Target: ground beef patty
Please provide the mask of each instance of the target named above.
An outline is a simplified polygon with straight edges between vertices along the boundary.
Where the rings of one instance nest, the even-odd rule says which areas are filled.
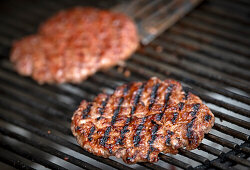
[[[162,81],[155,77],[145,82],[136,82],[123,85],[117,88],[112,95],[100,94],[91,102],[83,101],[72,117],[71,129],[79,144],[86,150],[96,155],[105,157],[114,156],[121,158],[127,163],[146,162],[154,162],[158,161],[158,156],[159,152],[177,154],[179,148],[185,148],[189,150],[197,148],[204,137],[204,134],[208,132],[214,124],[214,116],[207,106],[203,104],[199,97],[187,92],[183,92],[181,84],[173,80],[168,80]]]
[[[44,83],[57,83],[70,82],[77,83],[85,79],[100,69],[109,67],[117,64],[119,61],[127,59],[136,49],[139,43],[135,24],[125,15],[108,11],[93,8],[77,7],[72,9],[61,11],[41,25],[37,34],[26,37],[14,43],[11,55],[11,60],[19,73],[26,76],[31,76],[41,84]]]

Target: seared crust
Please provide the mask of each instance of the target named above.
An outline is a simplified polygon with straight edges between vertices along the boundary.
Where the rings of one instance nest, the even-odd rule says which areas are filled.
[[[168,80],[162,81],[154,77],[144,83],[142,82],[136,82],[123,85],[117,88],[112,95],[100,94],[91,102],[83,101],[72,117],[71,129],[79,144],[86,150],[96,155],[105,157],[114,156],[121,158],[127,163],[146,162],[154,162],[158,161],[158,156],[159,152],[177,154],[179,148],[185,148],[189,150],[197,148],[204,137],[204,134],[209,132],[214,124],[214,116],[207,106],[203,104],[199,97],[183,91],[180,83],[173,80]]]
[[[94,74],[97,70],[115,65],[121,60],[127,59],[136,49],[139,43],[135,24],[126,16],[122,14],[91,8],[77,7],[72,9],[62,11],[49,19],[41,25],[37,34],[26,37],[14,43],[10,59],[19,73],[26,76],[31,76],[41,84],[46,83],[57,83],[70,82],[77,83],[85,79],[90,75]]]

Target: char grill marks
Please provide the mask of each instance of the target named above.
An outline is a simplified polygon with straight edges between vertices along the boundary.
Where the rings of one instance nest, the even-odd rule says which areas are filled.
[[[160,85],[158,82],[157,84],[153,86],[152,91],[150,97],[150,103],[148,108],[150,111],[154,103],[157,96],[157,91]]]
[[[101,94],[97,96],[92,104],[85,101],[75,113],[72,119],[72,132],[77,138],[78,142],[83,148],[96,155],[107,157],[112,155],[123,159],[127,163],[134,163],[144,161],[154,162],[158,160],[158,154],[161,152],[178,154],[178,149],[185,147],[188,149],[192,149],[196,148],[203,138],[203,134],[208,132],[214,124],[214,117],[210,110],[205,106],[199,98],[191,93],[185,93],[179,83],[173,80],[168,80],[162,81],[156,78],[152,78],[146,82],[135,82],[128,85],[124,85],[117,88],[112,95]]]
[[[92,103],[90,103],[86,106],[88,107],[84,110],[83,111],[82,117],[83,119],[87,117],[91,109],[92,105]]]
[[[159,115],[158,115],[157,119],[159,122],[162,118],[163,114],[164,114],[166,109],[167,109],[168,103],[169,100],[174,86],[172,83],[171,85],[167,87],[165,98],[164,103],[163,109]]]
[[[138,146],[141,139],[140,134],[143,128],[144,128],[144,124],[147,118],[145,117],[143,117],[141,121],[141,122],[137,128],[134,136],[133,139],[134,146]]]
[[[135,147],[137,147],[139,144],[141,140],[141,139],[140,135],[143,128],[144,128],[144,124],[148,117],[146,116],[142,118],[141,122],[137,128],[137,129],[133,138],[133,142]],[[148,109],[150,111],[153,105],[154,104],[157,97],[157,91],[160,85],[160,83],[156,83],[158,84],[153,85],[153,87],[151,87],[149,86],[150,89],[152,89],[150,96],[149,104]],[[152,135],[154,135],[157,131],[155,131],[154,134],[152,134],[151,137],[152,139]],[[153,141],[150,143],[153,143],[154,139]]]
[[[154,147],[152,146],[157,137],[157,134],[156,134],[159,128],[159,126],[156,122],[152,120],[151,123],[154,124],[154,125],[151,132],[151,137],[149,141],[148,140],[149,146],[149,148],[146,159],[149,160],[149,156],[150,154],[154,149]]]
[[[193,142],[191,140],[193,136],[193,132],[194,134],[193,129],[193,125],[196,118],[195,116],[187,125],[187,135],[186,133],[189,143]]]
[[[198,103],[196,104],[194,104],[193,107],[193,111],[191,113],[192,116],[194,117],[199,109],[200,108],[200,104]]]
[[[118,105],[114,112],[113,113],[112,119],[111,121],[111,125],[108,127],[107,128],[105,131],[104,136],[101,138],[100,143],[103,146],[105,146],[106,141],[108,140],[109,134],[113,125],[115,124],[116,120],[121,108],[122,104],[124,101],[124,96],[127,95],[129,88],[130,90],[130,85],[126,85],[126,86],[123,90],[123,95],[119,100]],[[111,153],[111,150],[110,151]]]
[[[175,133],[169,130],[167,132],[166,138],[166,142],[165,142],[168,147],[170,145],[171,137],[171,136]]]
[[[137,104],[138,104],[143,91],[145,86],[145,83],[143,83],[138,89],[136,93],[136,96],[135,96],[133,104],[130,115],[126,120],[125,124],[122,130],[121,129],[120,137],[117,141],[117,144],[123,145],[123,142],[122,142],[126,133],[130,131],[127,129],[132,120],[132,117],[136,110]]]
[[[91,141],[92,141],[92,137],[91,137],[95,130],[95,126],[92,126],[90,130],[90,132],[88,136],[88,140]]]
[[[98,108],[98,110],[100,115],[101,116],[96,119],[99,120],[103,117],[102,116],[104,111],[109,99],[109,95],[108,94],[106,98],[103,102],[102,100],[101,108]]]

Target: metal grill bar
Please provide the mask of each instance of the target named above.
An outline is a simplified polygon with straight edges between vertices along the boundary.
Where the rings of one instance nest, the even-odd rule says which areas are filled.
[[[172,164],[181,168],[189,170],[190,169],[192,169],[192,166],[179,160],[174,158],[160,153],[159,156],[160,159],[170,164]]]
[[[9,155],[2,152],[0,152],[0,161],[12,166],[18,169],[30,170],[34,170],[34,169],[27,165],[22,162],[22,161],[14,159]]]
[[[225,120],[237,125],[241,126],[247,129],[250,129],[250,123],[245,121],[241,119],[239,119],[235,117],[225,114],[222,113],[213,109],[211,110],[214,114],[214,115],[222,120]]]
[[[33,154],[28,151],[26,151],[18,147],[9,145],[7,142],[1,141],[0,142],[0,147],[4,149],[8,150],[21,156],[27,159],[31,160],[40,164],[43,165],[48,168],[62,170],[66,170],[66,169],[60,166],[55,164],[40,157],[40,158]]]
[[[225,146],[232,149],[239,149],[239,145],[235,143],[222,138],[214,135],[212,134],[207,134],[206,136],[206,140],[207,139],[222,145],[223,146]]]
[[[156,73],[147,74],[147,78],[150,78],[148,77],[153,76],[160,73],[162,74],[161,77],[167,74],[168,75],[171,77],[171,76],[170,72],[166,71],[166,65],[165,67],[160,63],[156,63],[152,61],[148,62],[147,63],[145,57],[144,60],[139,60],[138,62],[135,57],[131,60],[135,61],[133,63],[129,61],[126,63],[128,63],[127,67],[131,70],[136,73],[140,73],[144,75],[145,75],[146,71],[148,72],[152,72],[151,71],[146,69],[147,68],[142,68],[141,64],[142,65],[145,66],[148,68],[154,69]],[[235,112],[249,117],[250,111],[242,108],[240,108],[237,106],[231,105],[208,96],[197,92],[196,90],[194,94],[196,94],[206,101],[214,104],[225,108],[231,110]],[[174,78],[178,79],[186,81],[185,80],[188,78],[185,78],[185,76],[180,79],[178,75],[175,75],[174,74]],[[154,67],[153,68],[153,64],[158,65]],[[134,63],[137,62],[141,65],[136,64]],[[140,71],[139,69],[140,67]],[[176,77],[178,76],[178,78]],[[193,90],[192,92],[194,92]],[[168,68],[169,70],[169,67]]]
[[[175,66],[182,66],[186,70],[197,74],[197,71],[190,69],[190,63],[197,63],[199,67],[198,66],[199,69],[202,65],[203,70],[207,68],[207,72],[209,72],[209,70],[214,69],[217,73],[225,75],[227,72],[227,76],[230,75],[234,75],[243,80],[248,80],[249,78],[249,71],[246,70],[238,67],[229,63],[226,63],[217,59],[212,58],[194,51],[194,50],[188,48],[171,42],[159,40],[157,40],[152,43],[153,47],[156,47],[156,49],[159,47],[164,47],[164,53],[160,53],[156,51],[154,51],[147,47],[147,51],[150,56],[153,56],[153,54],[156,54],[160,56],[155,59],[157,59]]]
[[[64,135],[72,137],[69,127],[71,114],[83,97],[88,100],[100,92],[104,89],[114,90],[119,84],[133,81],[144,80],[151,76],[157,76],[163,79],[167,76],[183,81],[185,88],[197,94],[205,101],[247,117],[250,113],[249,109],[244,108],[224,102],[204,93],[213,92],[230,98],[248,105],[250,104],[250,98],[228,90],[224,86],[234,87],[250,94],[249,53],[248,47],[250,42],[246,37],[250,32],[246,29],[249,22],[245,16],[247,12],[243,6],[232,7],[233,2],[226,2],[230,4],[224,8],[225,1],[217,2],[209,0],[174,27],[149,46],[145,47],[130,59],[125,68],[131,71],[133,75],[129,77],[125,77],[114,69],[96,74],[80,85],[53,86],[49,85],[39,86],[30,79],[18,76],[12,69],[8,61],[1,61],[0,76],[0,91],[3,95],[0,99],[0,119],[4,121],[22,128],[41,137],[113,167],[120,169],[131,168],[110,159],[104,159],[93,155],[83,150],[79,147],[59,136]],[[219,158],[211,161],[199,154],[181,149],[180,155],[203,164],[197,168],[207,168],[211,167],[225,169],[238,163],[249,167],[249,161],[245,159],[250,150],[248,145],[249,135],[228,127],[220,123],[215,123],[214,129],[220,132],[237,138],[247,142],[242,145],[228,140],[211,133],[206,135],[205,139],[233,150],[231,152],[225,153],[220,150],[205,144],[198,146],[203,151]],[[12,39],[19,37],[34,30],[33,25],[40,23],[39,18],[43,19],[62,7],[79,3],[65,0],[59,4],[55,2],[48,3],[43,1],[40,7],[40,2],[12,4],[22,10],[17,10],[18,16],[11,14],[5,18],[0,18],[4,25],[0,30],[0,40],[1,48],[10,46]],[[22,156],[30,160],[34,157],[37,163],[47,166],[59,166],[44,160],[38,160],[36,156],[21,149],[14,150],[15,146],[0,141],[0,147]],[[216,117],[246,129],[250,129],[250,123],[246,121],[215,110],[212,110]],[[192,169],[192,166],[175,158],[160,154],[160,160],[181,168]],[[10,165],[22,168],[31,168],[14,158],[6,159],[0,153],[0,161]],[[50,134],[21,120],[33,121],[39,127],[59,132],[58,135]],[[150,169],[157,169],[162,168],[157,165],[148,163],[139,164]],[[82,94],[79,94],[67,89],[65,87],[78,89]],[[224,11],[233,9],[234,16]],[[65,123],[65,128],[53,122]],[[69,103],[65,102],[61,97],[68,99]],[[23,119],[13,120],[15,116]],[[15,22],[22,18],[22,23]],[[186,88],[190,85],[194,90]],[[247,5],[244,1],[238,2]],[[24,93],[30,89],[30,93]],[[36,10],[38,4],[40,9]]]
[[[202,42],[211,44],[211,45],[225,50],[234,52],[235,53],[240,54],[244,57],[245,56],[249,56],[249,50],[245,47],[236,43],[230,42],[227,41],[208,34],[204,33],[197,32],[191,29],[187,28],[178,27],[174,27],[171,31],[178,35],[182,34],[183,35],[186,37],[194,39],[199,41]]]
[[[196,161],[201,163],[205,165],[208,165],[209,164],[209,160],[206,158],[202,156],[192,152],[182,149],[180,149],[179,152],[180,154],[185,156],[191,159],[197,160]]]
[[[196,70],[193,68],[191,68],[191,62],[187,63],[186,65],[181,63],[186,63],[182,60],[183,61],[178,60],[175,56],[171,55],[164,54],[160,53],[155,53],[157,52],[152,49],[148,48],[144,50],[144,56],[148,56],[152,58],[154,58],[158,61],[161,61],[169,65],[176,67],[180,69],[183,69],[194,74],[199,73],[200,70]],[[250,104],[250,99],[246,97],[221,88],[211,83],[207,84],[202,82],[207,82],[207,80],[201,77],[197,78],[195,77],[191,80],[191,84],[192,83],[206,89],[223,95],[231,98],[234,99],[238,100],[247,104]]]
[[[140,165],[150,169],[159,170],[166,170],[166,168],[164,168],[155,164],[149,163],[145,162],[147,163],[137,163]]]
[[[0,133],[4,135],[8,136],[22,142],[30,145],[36,148],[48,153],[56,156],[62,159],[63,159],[67,158],[67,162],[68,161],[80,167],[87,169],[95,170],[100,169],[90,164],[79,159],[73,157],[69,155],[59,151],[49,146],[42,144],[38,141],[31,139],[29,139],[16,133],[10,131],[4,128],[1,128],[0,126]]]
[[[52,135],[54,134],[49,134],[44,132],[39,129],[22,122],[15,120],[14,120],[9,117],[5,116],[2,113],[0,116],[0,119],[15,125],[23,128],[39,136],[43,137],[52,141],[56,143],[71,149],[77,152],[81,153],[97,160],[100,162],[106,163],[106,164],[116,168],[119,169],[131,169],[131,168],[117,162],[110,159],[100,158],[102,157],[95,156],[89,153],[78,146],[70,142],[69,142],[62,138],[58,136]],[[0,131],[2,134],[2,131],[0,127]],[[29,141],[28,139],[27,144]],[[30,145],[32,145],[31,143]],[[46,147],[45,148],[46,150]]]
[[[250,44],[250,40],[245,37],[241,36],[238,36],[237,32],[231,31],[233,30],[225,29],[212,29],[215,28],[210,25],[206,24],[206,21],[203,20],[199,18],[188,17],[183,20],[182,20],[180,24],[184,27],[190,27],[195,30],[204,32],[213,34],[219,37],[221,37],[227,40],[234,42],[236,42],[242,45],[246,46]]]
[[[6,97],[1,100],[4,101],[5,101],[7,97],[8,98],[10,96],[6,96]],[[6,105],[15,105],[13,102],[8,104]],[[47,126],[53,128],[53,126],[51,127],[52,126],[48,126],[50,125],[48,121],[48,123]],[[144,165],[147,167],[149,167],[149,164],[146,164],[148,165]],[[152,168],[156,166],[150,166]],[[59,129],[57,128],[57,130],[61,130]],[[20,98],[22,98],[21,95]],[[20,107],[21,106],[17,107],[20,108]],[[17,112],[19,112],[18,109]],[[70,132],[68,133],[72,134]],[[67,130],[70,131],[69,129]],[[6,104],[5,102],[4,104]],[[25,116],[24,114],[23,116]],[[16,97],[16,99],[17,99],[17,98]],[[33,118],[33,120],[34,120],[34,119]],[[65,129],[66,129],[66,128],[65,127]]]
[[[240,139],[247,141],[249,141],[250,138],[248,137],[250,136],[243,133],[230,128],[225,126],[220,125],[216,123],[215,122],[214,128],[219,131],[223,132],[229,135],[231,135]]]
[[[201,19],[212,25],[213,24],[217,26],[215,27],[219,27],[223,29],[229,29],[234,32],[238,32],[238,34],[242,36],[247,35],[249,35],[249,30],[243,26],[238,23],[236,24],[232,24],[232,22],[228,21],[227,21],[222,17],[220,18],[219,16],[215,15],[211,15],[211,13],[206,13],[205,11],[201,11],[197,10],[195,13],[191,13],[191,16],[197,18]]]
[[[186,37],[174,34],[168,34],[162,37],[163,40],[168,40],[168,41],[183,45],[184,47],[195,49],[200,51],[198,52],[211,56],[209,57],[213,57],[235,65],[239,67],[249,68],[250,64],[250,63],[246,58],[241,55],[226,51],[212,46],[213,45],[209,45],[206,43],[201,43],[191,39],[188,37]]]
[[[3,99],[2,101],[6,100],[7,99]],[[240,137],[243,138],[245,137]],[[20,98],[22,98],[21,96]],[[68,133],[70,133],[69,131]],[[109,84],[110,84],[110,83],[109,82]],[[19,107],[20,107],[20,106],[19,105]]]

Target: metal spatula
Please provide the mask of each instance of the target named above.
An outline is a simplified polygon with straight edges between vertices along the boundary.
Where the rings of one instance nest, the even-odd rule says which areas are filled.
[[[122,12],[134,19],[137,25],[140,38],[142,45],[146,45],[149,43],[160,34],[171,26],[175,23],[186,14],[193,9],[196,5],[203,0],[130,0],[123,3],[119,4],[112,9],[113,11]]]

